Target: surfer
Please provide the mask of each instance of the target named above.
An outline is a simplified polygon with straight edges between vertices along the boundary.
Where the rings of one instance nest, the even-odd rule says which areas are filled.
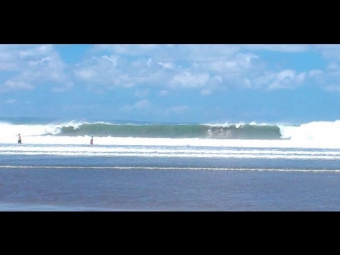
[[[21,136],[19,132],[18,137],[18,144],[21,144],[22,142]]]
[[[90,144],[93,145],[93,135],[90,141]]]

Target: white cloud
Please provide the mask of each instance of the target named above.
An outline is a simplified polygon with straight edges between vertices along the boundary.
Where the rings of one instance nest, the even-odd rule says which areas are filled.
[[[174,67],[173,63],[168,63],[170,62],[166,63],[160,62],[158,64],[164,68],[167,69],[173,69]]]
[[[226,45],[196,44],[198,45],[177,44],[173,45],[95,45],[95,52],[99,53],[105,52],[110,54],[93,58],[76,66],[75,73],[75,77],[89,84],[96,84],[96,87],[101,86],[108,89],[119,86],[122,87],[154,86],[173,89],[182,88],[192,88],[190,89],[203,88],[201,94],[206,95],[211,93],[224,86],[234,86],[249,87],[249,83],[243,84],[246,79],[251,80],[253,75],[254,77],[260,68],[259,62],[254,65],[254,60],[260,57],[251,53],[243,53],[237,52],[245,46],[241,45]],[[115,69],[111,70],[101,62],[108,58],[112,59],[115,55]]]
[[[293,70],[286,69],[278,72],[268,72],[266,73],[262,76],[258,77],[251,82],[246,80],[246,82],[254,88],[258,89],[262,89],[262,88],[270,90],[283,89],[292,89],[304,83],[307,75],[303,72],[298,74]]]
[[[268,89],[272,90],[277,89],[290,89],[295,87],[303,82],[305,78],[305,74],[303,73],[296,75],[295,71],[291,70],[284,70],[274,74],[271,76],[273,81],[270,84],[267,88]]]
[[[158,95],[164,95],[172,89],[186,88],[197,89],[203,95],[213,94],[220,90],[230,87],[237,87],[251,89],[292,89],[303,84],[308,80],[322,82],[328,81],[327,84],[337,84],[337,80],[340,80],[340,72],[336,61],[340,61],[340,45],[286,44],[191,44],[173,44],[169,45],[161,44],[121,44],[114,45],[95,45],[92,52],[94,57],[91,61],[80,63],[75,70],[76,77],[99,89],[110,89],[116,86],[125,87],[133,87],[144,86],[157,87],[161,91]],[[294,70],[295,63],[291,64],[287,59],[294,56],[300,57],[300,53],[310,53],[313,60],[319,53],[327,60],[335,60],[324,70],[320,67],[319,63],[315,65],[316,68],[310,70],[298,69]],[[277,62],[270,62],[276,52],[280,53],[287,53],[287,58],[281,54]],[[14,68],[2,61],[0,56],[0,69],[2,62],[4,68]],[[3,58],[11,57],[4,53]],[[312,66],[309,62],[308,66]]]
[[[115,56],[102,56],[103,59],[108,60],[111,64],[112,62],[112,66],[114,69],[117,65],[117,58],[119,57]]]
[[[192,62],[198,62],[196,63],[217,61],[221,59],[228,59],[232,57],[239,52],[241,45],[236,45],[214,44],[195,44],[191,45],[178,45],[174,47],[171,53],[173,57],[182,61],[184,60]]]
[[[24,82],[20,81],[8,80],[2,85],[0,85],[0,92],[8,92],[8,91],[20,89],[21,90],[32,90],[34,88],[31,84]]]
[[[339,66],[338,63],[334,62],[332,62],[327,65],[327,69],[331,71],[334,70],[339,70]]]
[[[3,90],[28,89],[32,89],[41,84],[49,84],[54,83],[59,84],[67,82],[68,78],[65,70],[66,66],[62,61],[58,53],[54,48],[53,45],[17,45],[9,46],[0,46],[0,71],[16,71],[7,74],[9,77],[2,87]],[[14,80],[16,85],[13,84]]]
[[[23,49],[18,51],[18,55],[23,59],[31,59],[42,58],[47,55],[52,54],[54,54],[54,49],[53,45],[49,45],[39,45],[31,47],[23,47]]]
[[[306,77],[306,73],[304,72],[299,74],[295,77],[295,79],[298,85],[299,84],[300,84],[304,82]]]
[[[75,76],[79,78],[79,79],[86,80],[90,79],[94,76],[94,72],[90,69],[85,69],[85,68],[83,69],[75,70]]]
[[[183,72],[174,76],[171,82],[171,86],[173,87],[188,88],[200,88],[204,86],[207,82],[209,79],[209,74],[206,73],[202,74],[191,74],[190,72],[186,71],[187,72]]]
[[[280,52],[305,52],[310,49],[311,46],[307,44],[250,44],[246,44],[241,47],[251,50],[262,50]]]
[[[148,61],[144,59],[138,59],[131,61],[125,58],[116,56],[102,56],[100,57],[94,57],[76,66],[74,71],[75,77],[83,82],[87,82],[89,84],[96,84],[96,86],[103,86],[107,88],[120,87],[130,87],[147,84],[151,85],[154,81],[159,79],[159,73],[155,70],[150,61],[148,67]]]
[[[339,91],[340,81],[340,67],[338,63],[333,61],[328,64],[326,69],[324,71],[318,70],[312,70],[312,71],[308,73],[308,77],[312,78],[320,87],[326,90],[331,92],[335,91]]]
[[[73,89],[72,83],[83,85],[93,91],[103,91],[120,87],[144,87],[157,88],[163,96],[171,92],[171,89],[196,89],[203,95],[209,95],[230,87],[237,87],[251,89],[292,89],[302,84],[308,79],[322,83],[337,84],[340,79],[340,70],[338,62],[340,58],[340,45],[266,44],[174,44],[170,45],[160,44],[115,44],[111,45],[94,45],[85,57],[90,57],[73,66],[67,66],[63,61],[53,45],[0,45],[0,70],[3,81],[1,88],[3,92],[18,89],[33,89],[37,86],[46,84],[54,87],[52,91],[61,92]],[[295,70],[291,67],[289,61],[270,64],[268,51],[271,55],[276,52],[289,53],[289,57],[296,53],[309,52],[322,55],[326,60],[333,60],[324,69],[319,66],[315,69],[303,72]],[[142,98],[138,91],[136,97]],[[12,85],[14,81],[20,85]],[[261,53],[267,51],[267,56]]]
[[[340,44],[324,44],[322,45],[316,45],[315,48],[319,51],[320,51],[322,56],[326,59],[329,60],[333,60],[340,61]]]
[[[254,59],[258,59],[259,57],[253,54],[238,54],[236,55],[228,58],[224,58],[211,61],[202,62],[198,65],[195,66],[200,69],[207,69],[214,72],[223,77],[242,75],[247,73],[252,67],[252,63]]]
[[[19,69],[19,62],[17,57],[13,51],[13,49],[11,52],[11,49],[7,47],[0,46],[0,71],[6,71],[15,70]]]
[[[161,45],[149,44],[102,44],[94,45],[94,52],[98,52],[107,51],[115,54],[122,55],[133,56],[137,56],[141,54],[151,53],[161,47]]]
[[[212,78],[212,81],[215,83],[220,83],[224,80],[219,76],[216,76]]]

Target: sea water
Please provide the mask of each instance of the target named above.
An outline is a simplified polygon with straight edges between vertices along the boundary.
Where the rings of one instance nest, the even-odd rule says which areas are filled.
[[[109,122],[97,121],[61,121],[46,119],[22,118],[18,119],[0,119],[2,131],[0,135],[0,211],[336,211],[340,210],[340,141],[338,133],[339,122],[312,122],[298,125],[242,123],[234,124],[143,123],[116,121]],[[23,142],[17,145],[17,136],[20,132]],[[90,145],[90,139],[94,135],[94,145]]]

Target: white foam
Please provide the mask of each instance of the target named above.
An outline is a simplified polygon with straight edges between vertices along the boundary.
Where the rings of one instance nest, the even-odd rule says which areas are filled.
[[[124,145],[167,146],[196,146],[219,147],[244,147],[271,148],[275,147],[280,148],[340,148],[340,139],[302,139],[280,140],[254,140],[232,139],[212,139],[190,138],[185,139],[159,138],[153,138],[109,137],[94,137],[94,145]],[[46,136],[37,136],[21,134],[23,145],[53,145],[51,144],[60,145],[89,145],[90,143],[91,136],[77,136],[73,137],[63,136],[54,136],[50,135]],[[0,144],[17,144],[17,134],[12,136],[0,136]]]

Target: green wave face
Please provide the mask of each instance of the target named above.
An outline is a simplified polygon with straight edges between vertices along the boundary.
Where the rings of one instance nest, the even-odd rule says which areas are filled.
[[[183,125],[169,124],[115,124],[94,123],[90,124],[83,124],[77,127],[71,126],[65,126],[61,128],[61,132],[57,135],[66,136],[82,136],[86,135],[91,136],[96,136],[127,137],[158,138],[200,138],[223,139],[280,139],[281,137],[280,128],[275,125],[254,125],[248,124],[240,125],[216,126],[197,124],[187,124]]]

